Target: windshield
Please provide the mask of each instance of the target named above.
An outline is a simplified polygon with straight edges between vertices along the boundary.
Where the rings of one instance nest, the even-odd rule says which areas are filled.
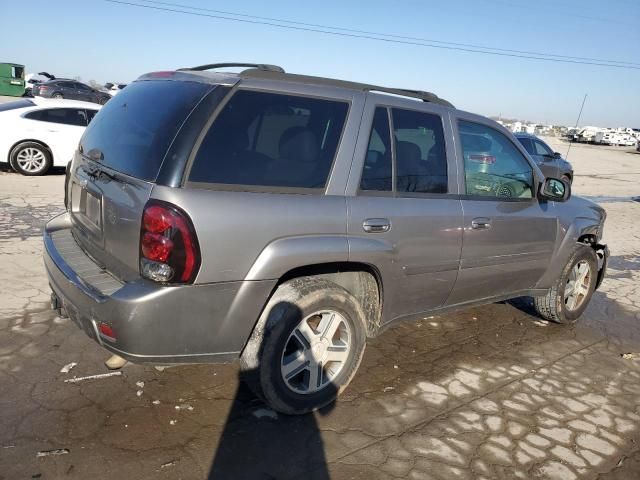
[[[122,173],[147,181],[152,181],[156,179],[166,151],[183,123],[193,109],[203,97],[211,89],[211,85],[201,83],[154,80],[133,83],[106,104],[96,116],[87,129],[81,141],[82,150],[87,153],[93,150],[102,153],[102,164]]]

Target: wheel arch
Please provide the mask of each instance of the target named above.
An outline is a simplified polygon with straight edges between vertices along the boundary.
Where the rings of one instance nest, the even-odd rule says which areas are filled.
[[[367,323],[367,336],[375,336],[380,328],[384,295],[382,276],[375,266],[366,263],[345,261],[343,262],[331,262],[305,265],[291,269],[280,277],[275,288],[288,281],[307,277],[325,279],[339,285],[350,293],[361,305],[365,314]]]
[[[19,145],[23,143],[30,142],[39,144],[45,148],[49,153],[51,157],[51,161],[53,166],[54,158],[53,151],[51,147],[45,142],[41,140],[35,139],[22,139],[13,143],[8,150],[7,157],[7,162],[11,162],[11,157],[15,148]]]
[[[597,245],[598,230],[599,225],[590,218],[586,217],[575,218],[564,236],[556,247],[555,253],[545,273],[538,282],[535,287],[541,289],[551,288],[555,281],[561,273],[576,245],[583,244],[590,246],[595,250]]]

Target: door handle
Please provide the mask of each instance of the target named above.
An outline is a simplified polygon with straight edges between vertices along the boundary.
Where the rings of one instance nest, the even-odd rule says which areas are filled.
[[[363,228],[365,232],[372,233],[383,233],[389,231],[391,227],[391,224],[389,220],[385,218],[373,218],[367,219],[363,222]]]
[[[489,218],[483,217],[477,217],[479,218],[474,218],[471,223],[472,229],[478,229],[476,230],[485,229],[490,229],[491,227],[491,222]]]

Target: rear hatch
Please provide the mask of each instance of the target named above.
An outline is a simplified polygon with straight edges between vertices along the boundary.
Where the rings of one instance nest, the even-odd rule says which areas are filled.
[[[172,162],[176,159],[164,160],[180,130],[199,103],[214,89],[215,85],[191,81],[175,81],[158,79],[134,82],[106,104],[94,118],[85,132],[72,162],[67,190],[68,204],[72,220],[72,231],[77,243],[99,265],[125,282],[139,277],[139,247],[142,213],[165,161]]]

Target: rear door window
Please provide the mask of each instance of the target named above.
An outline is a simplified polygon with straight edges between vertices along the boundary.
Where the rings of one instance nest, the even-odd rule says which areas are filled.
[[[448,193],[448,181],[446,149],[441,116],[428,113],[394,108],[392,112],[393,122],[393,133],[395,141],[396,181],[396,192],[401,193]]]
[[[392,163],[391,140],[388,112],[386,108],[378,107],[375,112],[368,147],[361,178],[360,189],[366,191],[392,191]]]
[[[349,107],[348,103],[307,97],[245,90],[239,90],[227,103],[207,133],[195,158],[189,174],[189,182],[234,186],[319,189],[325,186],[337,150]]]
[[[95,149],[103,154],[102,164],[117,171],[143,180],[152,181],[156,179],[165,155],[174,138],[189,114],[203,97],[212,87],[205,83],[180,81],[151,80],[135,82],[109,101],[100,111],[91,122],[81,141],[82,150],[86,152]]]

